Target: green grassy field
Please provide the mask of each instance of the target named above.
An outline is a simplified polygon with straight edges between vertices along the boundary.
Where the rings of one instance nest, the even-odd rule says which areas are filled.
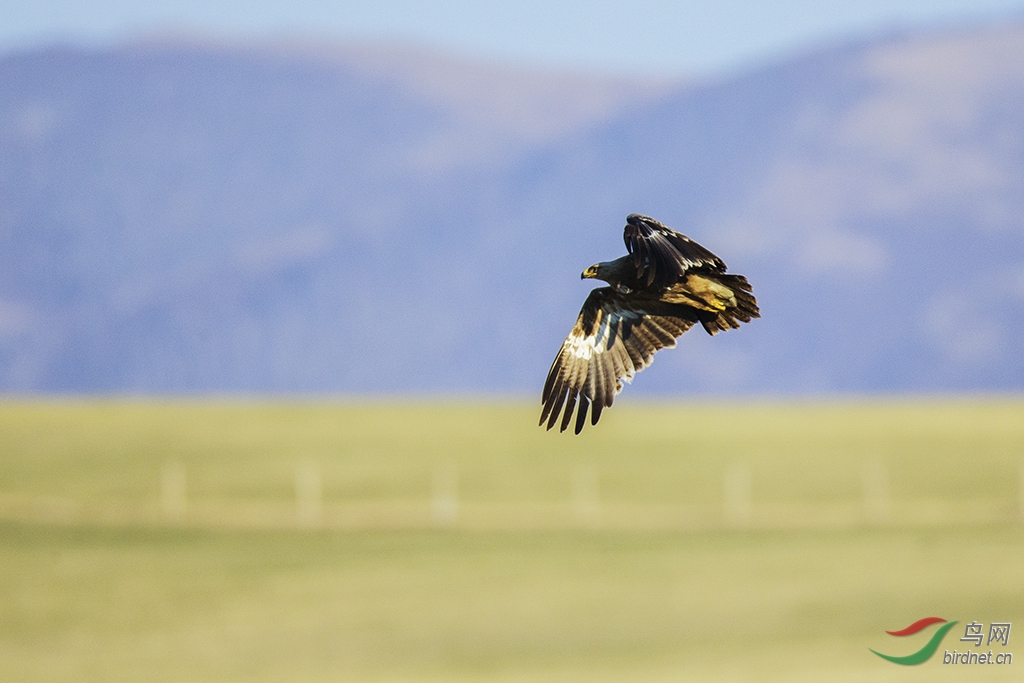
[[[955,626],[930,662],[903,668],[869,653],[907,654],[922,646],[932,631],[900,639],[884,634],[925,616],[1024,625],[1024,497],[1024,400],[618,405],[580,437],[537,430],[535,406],[507,403],[202,402],[22,401],[0,402],[0,681],[663,681],[693,680],[818,681],[1019,680],[1024,654],[1013,631],[1005,651],[1020,649],[1020,661],[1007,665],[942,665],[943,649],[972,649]]]

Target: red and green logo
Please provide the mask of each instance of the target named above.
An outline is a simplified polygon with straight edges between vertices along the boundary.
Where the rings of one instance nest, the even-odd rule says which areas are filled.
[[[907,666],[920,664],[928,660],[935,653],[946,634],[958,621],[948,622],[944,619],[937,617],[925,617],[900,630],[894,631],[886,631],[889,635],[901,637],[909,636],[920,632],[936,623],[944,624],[937,629],[928,642],[919,650],[911,654],[903,656],[886,655],[871,649],[874,654],[894,663]]]

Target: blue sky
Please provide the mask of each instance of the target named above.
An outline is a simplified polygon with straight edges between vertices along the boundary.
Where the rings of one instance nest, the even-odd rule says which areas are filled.
[[[191,32],[232,39],[299,35],[416,42],[467,54],[556,67],[580,67],[600,71],[664,75],[709,74],[738,68],[816,45],[887,30],[990,20],[1016,15],[1024,18],[1024,0],[864,0],[838,3],[819,0],[760,2],[753,0],[593,0],[540,1],[422,0],[257,0],[245,3],[239,0],[0,0],[0,51],[60,40],[103,45],[144,34],[164,31]]]

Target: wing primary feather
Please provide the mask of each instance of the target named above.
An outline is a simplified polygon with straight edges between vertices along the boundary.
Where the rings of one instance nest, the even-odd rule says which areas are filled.
[[[547,429],[550,430],[554,425],[561,411],[562,405],[568,392],[568,388],[560,381],[556,386],[556,391],[553,398],[552,410],[547,425]]]
[[[620,385],[616,378],[612,377],[606,386],[605,393],[602,403],[602,408],[612,404],[617,385]]]
[[[554,392],[555,386],[551,386],[545,393],[544,398],[544,406],[539,424],[542,426],[549,416],[549,415],[554,403],[555,391]],[[557,377],[553,371],[552,377],[558,378]]]
[[[574,388],[572,388],[569,393],[568,401],[565,407],[559,431],[563,432],[567,429],[577,402],[578,391]]]
[[[591,391],[587,394],[592,405],[602,400],[605,391],[606,373],[605,360],[602,353],[592,365],[594,365],[594,380],[591,386]]]
[[[586,421],[587,412],[590,402],[585,395],[581,394],[580,397],[580,404],[578,409],[576,422],[575,425],[575,434],[580,434]]]
[[[542,394],[542,403],[546,402],[556,379],[560,374],[560,362],[562,358],[562,352],[561,350],[553,362],[546,379]]]
[[[543,406],[540,420],[538,425],[543,425],[547,418],[549,414],[551,406],[551,397],[550,390],[543,395],[542,402]]]
[[[611,359],[611,351],[604,353],[602,365],[602,372],[600,380],[600,387],[601,393],[595,396],[594,405],[594,409],[599,410],[611,402],[614,391],[616,379],[613,375],[614,371],[613,363]]]
[[[638,372],[643,369],[646,365],[643,354],[639,349],[635,338],[631,337],[624,341],[623,346],[635,372]]]
[[[628,355],[625,350],[624,345],[620,343],[610,349],[611,355],[613,362],[614,369],[613,373],[616,379],[626,378],[630,376],[628,361]]]

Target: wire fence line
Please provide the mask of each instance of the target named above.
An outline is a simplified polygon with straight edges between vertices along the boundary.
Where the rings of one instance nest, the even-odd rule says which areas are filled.
[[[321,468],[313,461],[300,462],[294,469],[294,497],[292,501],[189,495],[188,473],[182,463],[170,460],[161,467],[158,494],[150,501],[107,499],[76,499],[64,496],[46,496],[0,491],[0,519],[41,524],[90,524],[130,526],[303,529],[416,529],[439,528],[486,529],[607,529],[612,530],[795,529],[876,527],[920,527],[974,524],[1024,524],[1024,461],[1020,464],[1017,498],[974,498],[951,500],[936,498],[893,499],[889,473],[884,462],[872,459],[862,467],[862,499],[827,502],[785,502],[754,497],[755,476],[749,464],[737,461],[724,465],[720,503],[660,503],[602,498],[600,473],[593,465],[579,462],[570,474],[564,501],[484,501],[460,497],[458,465],[453,462],[439,463],[434,469],[427,497],[350,501],[325,499]]]

